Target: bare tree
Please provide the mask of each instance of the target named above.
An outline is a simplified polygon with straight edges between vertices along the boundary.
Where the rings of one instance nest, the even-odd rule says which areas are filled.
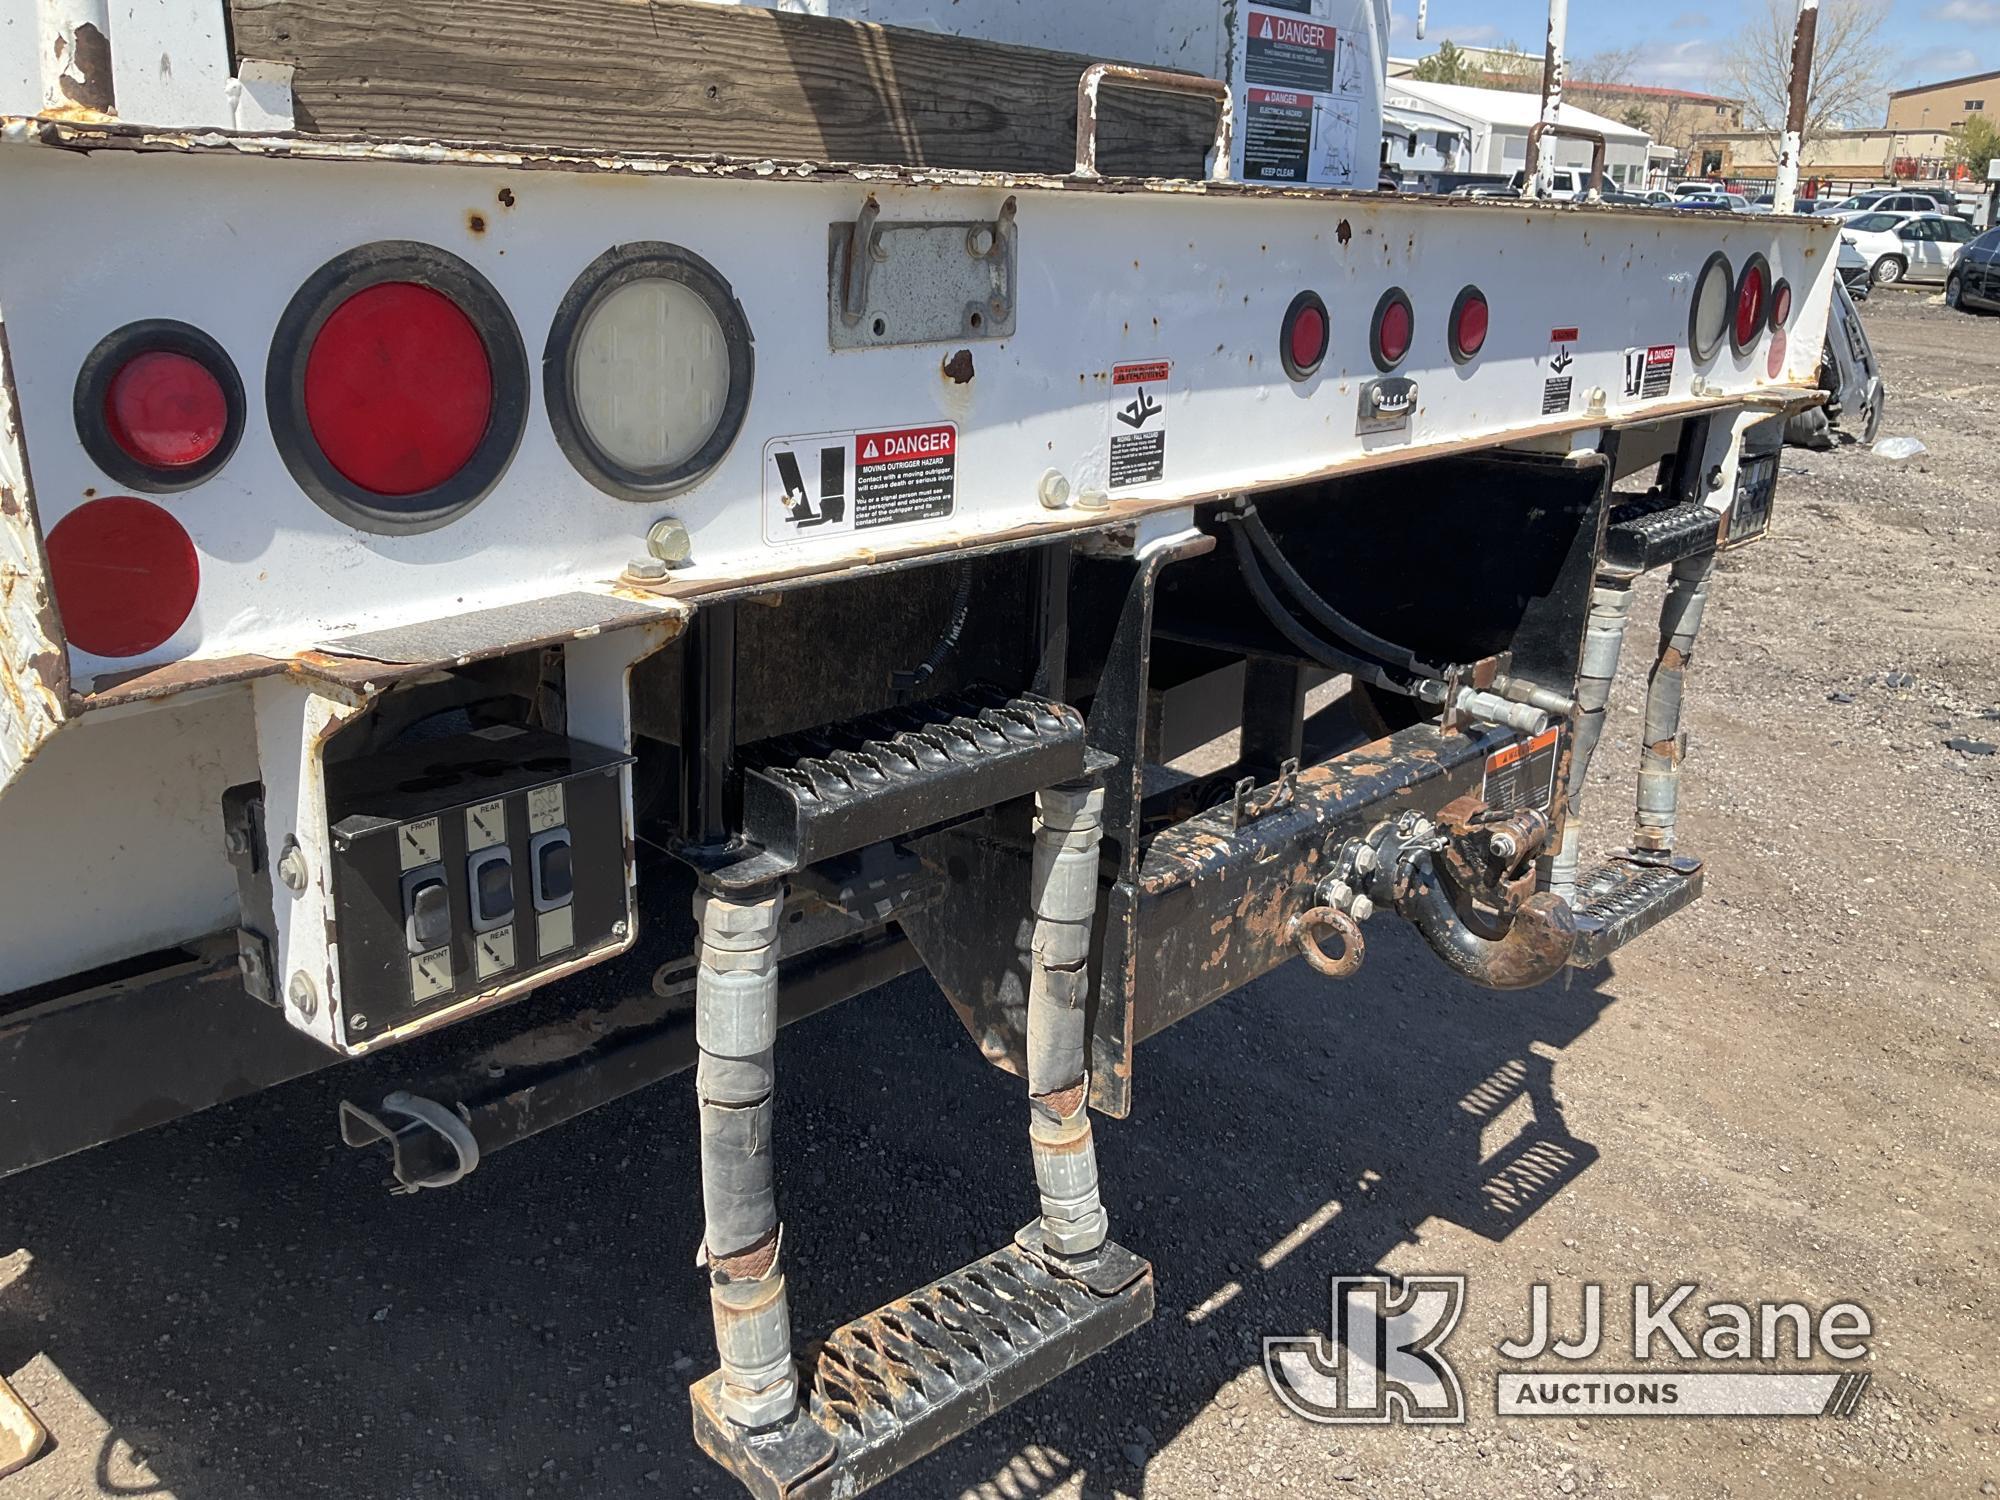
[[[1592,53],[1575,60],[1568,70],[1568,76],[1580,83],[1605,85],[1614,87],[1632,83],[1634,73],[1644,50],[1637,44]]]
[[[1827,130],[1862,123],[1877,111],[1892,58],[1883,34],[1888,15],[1888,0],[1825,0],[1820,13],[1804,134],[1807,141]],[[1720,71],[1732,92],[1744,101],[1746,129],[1781,130],[1787,114],[1791,60],[1797,11],[1795,0],[1747,0],[1745,23],[1722,55]]]

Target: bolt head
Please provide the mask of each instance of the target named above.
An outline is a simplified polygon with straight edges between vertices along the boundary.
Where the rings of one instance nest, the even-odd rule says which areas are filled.
[[[1051,468],[1045,472],[1040,481],[1038,491],[1040,502],[1044,507],[1053,510],[1065,508],[1070,504],[1072,491],[1069,480],[1058,470]]]
[[[1516,839],[1511,833],[1500,831],[1493,834],[1490,839],[1490,848],[1496,857],[1502,859],[1512,859],[1518,852],[1519,847]]]
[[[1367,874],[1379,867],[1379,855],[1373,846],[1365,844],[1356,850],[1352,860],[1354,870],[1361,874]]]
[[[352,1013],[347,1020],[348,1031],[356,1033],[364,1032],[369,1029],[370,1023],[369,1019],[364,1013]]]
[[[685,524],[676,518],[667,517],[653,523],[646,535],[647,551],[651,557],[671,567],[686,563],[691,555],[692,547],[690,534]]]
[[[1042,1216],[1041,1223],[1045,1243],[1059,1254],[1072,1256],[1087,1254],[1100,1248],[1108,1237],[1108,1213],[1100,1206],[1078,1220],[1060,1220]]]
[[[736,1426],[751,1430],[757,1430],[773,1426],[789,1417],[797,1406],[797,1382],[794,1368],[788,1365],[785,1374],[777,1381],[761,1390],[753,1391],[742,1388],[725,1379],[720,1383],[717,1395],[717,1406],[723,1416]]]
[[[309,875],[307,864],[302,851],[295,843],[287,847],[278,862],[277,869],[281,882],[293,893],[302,893],[307,886]]]
[[[1367,895],[1356,895],[1348,908],[1350,914],[1357,922],[1369,920],[1375,910],[1375,904]]]
[[[305,971],[301,970],[294,973],[287,986],[287,1000],[302,1017],[309,1021],[316,1015],[318,1004],[317,988],[310,976]]]
[[[651,555],[632,559],[625,567],[623,575],[627,581],[648,583],[663,581],[668,575],[669,569],[667,563]]]
[[[994,248],[995,240],[992,230],[984,225],[973,229],[968,236],[968,250],[974,257],[984,258],[990,254]]]

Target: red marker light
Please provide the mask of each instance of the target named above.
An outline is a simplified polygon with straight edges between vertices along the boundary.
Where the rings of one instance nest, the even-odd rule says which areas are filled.
[[[201,462],[220,446],[228,423],[228,401],[219,379],[199,361],[184,353],[153,349],[134,356],[113,375],[104,400],[104,422],[112,441],[136,462],[158,468],[181,468]]]
[[[1297,294],[1288,307],[1281,329],[1280,348],[1281,363],[1289,377],[1295,381],[1306,380],[1319,369],[1330,347],[1330,317],[1323,301],[1315,292],[1305,291]]]
[[[1317,309],[1308,307],[1295,320],[1290,333],[1290,348],[1293,362],[1303,367],[1317,364],[1324,353],[1327,339],[1327,327],[1325,318]]]
[[[311,433],[328,462],[353,484],[380,496],[407,496],[430,490],[452,478],[469,462],[485,435],[494,403],[494,378],[484,342],[467,313],[441,292],[410,282],[383,282],[357,291],[328,316],[315,339],[304,371],[304,407]]]
[[[1401,289],[1391,288],[1378,303],[1371,326],[1371,353],[1378,368],[1385,372],[1394,369],[1409,352],[1413,339],[1415,323],[1413,309],[1408,297]]]
[[[1468,286],[1460,293],[1454,308],[1450,332],[1450,342],[1454,359],[1460,363],[1467,363],[1479,353],[1489,330],[1490,310],[1484,295],[1477,288]]]
[[[1789,323],[1793,307],[1793,291],[1788,281],[1779,280],[1771,292],[1770,324],[1774,330],[1781,329]]]
[[[169,512],[143,499],[120,496],[91,500],[63,518],[47,535],[46,546],[52,583],[65,634],[74,646],[101,657],[131,657],[147,653],[170,639],[188,619],[199,588],[199,561],[191,539]]]

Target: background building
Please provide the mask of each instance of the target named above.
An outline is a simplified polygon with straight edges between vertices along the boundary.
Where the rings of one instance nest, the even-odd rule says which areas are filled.
[[[1902,131],[1953,131],[1971,117],[1978,116],[2000,119],[2000,70],[1897,90],[1890,93],[1885,127]]]
[[[1446,175],[1456,180],[1425,184],[1447,190],[1461,180],[1502,180],[1527,167],[1527,133],[1540,117],[1539,95],[1515,91],[1423,82],[1407,77],[1391,77],[1385,88],[1385,164],[1407,177]],[[1621,187],[1637,188],[1647,185],[1650,139],[1643,130],[1577,106],[1566,98],[1563,108],[1564,122],[1603,133],[1608,142],[1607,175]],[[1591,146],[1574,140],[1557,139],[1557,167],[1584,170],[1590,165]]]
[[[1944,175],[1952,141],[1949,130],[1879,129],[1823,131],[1807,139],[1801,158],[1801,179],[1840,193],[1889,183],[1931,181]],[[1778,137],[1767,131],[1710,132],[1697,138],[1687,166],[1687,175],[1753,185],[1770,183],[1775,179]]]

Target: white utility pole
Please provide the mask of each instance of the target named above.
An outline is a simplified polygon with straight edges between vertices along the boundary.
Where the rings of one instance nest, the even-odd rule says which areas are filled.
[[[1568,0],[1550,0],[1549,8],[1541,114],[1542,129],[1535,161],[1529,164],[1533,175],[1532,197],[1546,198],[1552,195],[1557,158],[1557,140],[1554,129],[1558,122],[1567,63],[1565,53]]]
[[[1820,0],[1799,0],[1791,66],[1787,119],[1781,139],[1774,188],[1773,213],[1788,214],[1794,212],[1800,175],[1803,132],[1807,121],[1810,83]]]

